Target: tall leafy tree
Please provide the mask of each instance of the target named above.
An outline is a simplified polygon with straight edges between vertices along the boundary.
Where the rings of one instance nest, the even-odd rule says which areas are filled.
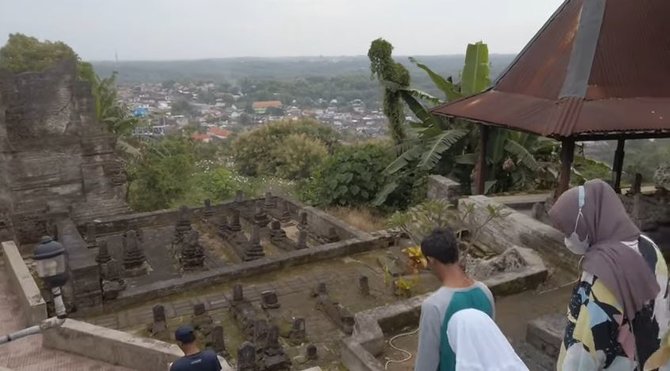
[[[368,52],[372,77],[376,77],[381,82],[384,89],[383,111],[389,122],[389,127],[392,139],[398,144],[405,140],[407,136],[404,123],[405,119],[404,111],[401,99],[401,92],[399,88],[408,88],[410,84],[410,76],[408,70],[401,64],[394,61],[392,57],[393,46],[385,40],[381,38],[373,41]]]

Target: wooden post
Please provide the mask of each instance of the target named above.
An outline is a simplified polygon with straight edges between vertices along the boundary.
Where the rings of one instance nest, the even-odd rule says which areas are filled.
[[[479,155],[477,167],[476,178],[476,194],[480,195],[485,193],[486,174],[486,170],[487,164],[486,165],[487,150],[489,129],[488,126],[480,125]]]
[[[565,138],[562,140],[561,151],[561,168],[559,178],[559,182],[557,190],[555,197],[557,198],[564,192],[569,189],[570,186],[571,170],[574,158],[575,142],[574,138]]]
[[[621,193],[621,188],[620,186],[622,173],[623,163],[625,153],[624,149],[625,143],[625,139],[619,139],[617,142],[617,147],[614,158],[612,172],[612,185],[616,193]]]

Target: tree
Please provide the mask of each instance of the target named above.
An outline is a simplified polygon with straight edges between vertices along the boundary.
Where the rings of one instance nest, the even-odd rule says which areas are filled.
[[[131,134],[138,121],[135,117],[131,116],[129,109],[118,97],[116,86],[116,79],[117,73],[115,72],[109,77],[101,79],[95,72],[91,64],[87,62],[79,62],[79,75],[81,79],[88,81],[91,85],[91,91],[95,101],[96,113],[96,117],[99,122],[106,126],[108,131],[118,136],[126,136]]]
[[[476,125],[460,120],[455,120],[434,116],[426,105],[438,105],[444,101],[421,91],[382,80],[382,87],[396,93],[420,121],[402,125],[410,126],[408,137],[399,144],[400,154],[386,169],[387,174],[396,175],[396,179],[412,176],[414,171],[430,171],[454,176],[468,188],[477,157],[479,132]],[[487,155],[487,192],[501,191],[532,187],[529,178],[540,169],[532,151],[542,148],[550,152],[557,147],[555,142],[538,138],[532,135],[513,132],[502,129],[493,129],[490,134]],[[439,91],[443,93],[445,101],[456,100],[482,91],[490,84],[490,72],[487,45],[480,42],[468,45],[465,62],[460,83],[456,84],[451,77],[445,78],[434,72],[430,68],[410,57],[411,62],[426,72]],[[380,204],[384,202],[387,195],[394,191],[399,182],[391,181],[379,195],[375,203]]]
[[[401,93],[397,88],[407,88],[410,84],[410,76],[408,71],[402,64],[395,62],[392,58],[393,45],[381,38],[373,41],[368,52],[372,77],[376,77],[382,84],[384,88],[384,96],[383,111],[389,122],[389,127],[391,136],[397,145],[406,139],[405,127],[404,126],[405,117],[401,99]]]
[[[325,205],[358,205],[370,203],[385,184],[386,178],[383,172],[388,163],[392,160],[392,147],[371,143],[365,143],[356,145],[344,146],[337,151],[322,164],[315,173],[308,187],[310,201],[316,204]]]
[[[306,119],[295,122],[289,121],[283,121],[272,123],[240,135],[232,144],[232,156],[236,167],[241,174],[247,176],[279,176],[291,178],[291,175],[301,177],[309,175],[316,162],[313,157],[317,154],[324,154],[331,153],[337,142],[338,135],[331,129],[313,120]]]
[[[168,137],[157,142],[149,142],[142,150],[142,156],[131,163],[128,173],[130,182],[129,193],[130,204],[136,211],[147,211],[168,208],[185,195],[191,188],[192,176],[196,169],[196,161],[194,148],[195,144],[189,138],[179,137]]]
[[[40,41],[36,38],[27,36],[20,33],[9,34],[8,42],[0,50],[0,68],[7,69],[15,73],[30,71],[42,71],[52,66],[56,63],[63,60],[78,60],[77,54],[66,44],[60,41],[55,42],[47,41]]]

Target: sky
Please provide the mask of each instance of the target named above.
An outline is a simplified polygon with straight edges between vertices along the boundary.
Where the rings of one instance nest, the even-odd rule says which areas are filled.
[[[464,54],[467,43],[481,41],[488,43],[491,53],[518,53],[559,6],[563,0],[0,0],[0,45],[4,45],[9,34],[19,32],[42,39],[66,41],[84,60],[113,60],[117,52],[119,60],[166,60],[241,57],[326,56],[365,55],[372,40],[381,36],[395,45],[395,55],[429,55]]]

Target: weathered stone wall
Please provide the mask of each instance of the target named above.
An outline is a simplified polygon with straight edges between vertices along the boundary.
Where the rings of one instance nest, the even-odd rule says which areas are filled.
[[[114,140],[96,120],[94,103],[89,84],[77,79],[77,70],[75,61],[65,61],[44,72],[15,74],[0,72],[0,215],[9,213],[18,242],[22,244],[37,242],[42,234],[46,233],[44,211],[48,209],[97,211],[101,213],[124,210],[125,202],[125,177],[120,174],[120,163],[114,153]],[[109,207],[118,204],[122,207]]]

